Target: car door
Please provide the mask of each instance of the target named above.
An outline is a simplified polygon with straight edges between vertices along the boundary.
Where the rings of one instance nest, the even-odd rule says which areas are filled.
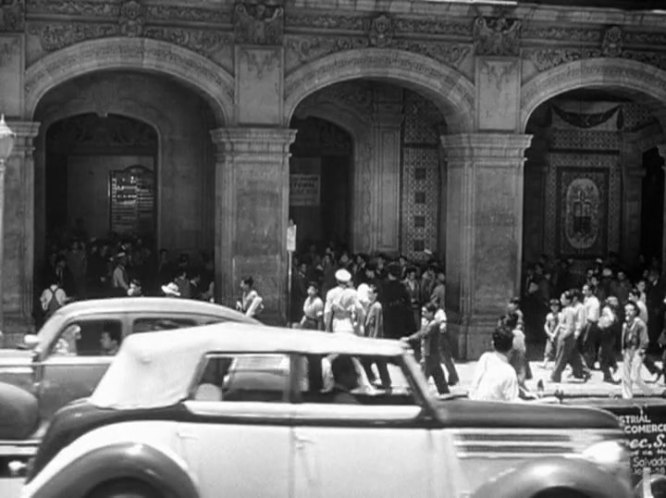
[[[323,391],[313,392],[301,381],[301,403],[295,405],[293,438],[294,470],[294,498],[314,497],[323,498],[345,496],[381,497],[390,496],[433,496],[433,475],[435,456],[432,435],[416,397],[411,394],[408,387],[399,388],[400,367],[390,363],[389,368],[394,391],[388,393],[370,387],[361,365],[368,359],[356,356],[354,361],[359,379],[359,390],[339,396],[335,394],[335,387],[327,392],[335,380],[322,379]],[[330,371],[328,358],[322,358],[321,370],[326,378]],[[309,356],[297,365],[313,366],[314,358]],[[313,379],[308,372],[302,379]]]
[[[116,314],[111,316],[98,315],[71,320],[64,325],[49,346],[44,358],[39,366],[39,381],[40,416],[47,421],[59,408],[76,399],[89,396],[95,388],[112,360],[112,356],[106,356],[102,350],[101,340],[103,332],[109,332],[122,338],[123,324],[122,318]]]
[[[201,498],[210,498],[228,495],[240,498],[268,497],[283,498],[290,496],[292,471],[289,456],[291,440],[291,415],[293,407],[288,399],[289,356],[281,354],[214,354],[207,357],[193,385],[191,399],[184,403],[189,413],[187,421],[179,424],[178,435],[182,455],[199,484]]]

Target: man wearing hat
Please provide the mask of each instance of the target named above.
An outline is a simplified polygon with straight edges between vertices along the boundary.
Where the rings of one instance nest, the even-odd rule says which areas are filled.
[[[351,276],[350,272],[345,269],[340,269],[335,272],[335,277],[337,286],[329,290],[326,295],[326,300],[324,312],[325,331],[345,333],[356,333],[359,324],[363,323],[363,310],[358,298],[356,290],[350,286]]]

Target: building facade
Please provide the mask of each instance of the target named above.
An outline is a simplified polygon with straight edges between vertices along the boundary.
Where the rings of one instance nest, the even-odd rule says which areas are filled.
[[[92,236],[142,227],[159,247],[175,253],[208,250],[215,254],[216,287],[221,303],[233,304],[241,276],[253,275],[275,320],[285,316],[287,301],[287,228],[290,217],[298,224],[298,246],[329,240],[345,241],[354,252],[404,254],[419,261],[428,251],[440,255],[447,272],[447,311],[461,357],[477,357],[487,346],[488,333],[508,298],[520,293],[523,264],[544,254],[575,259],[580,265],[613,251],[629,263],[645,253],[663,260],[664,155],[666,151],[666,13],[604,8],[416,1],[268,0],[10,0],[0,10],[0,108],[18,139],[4,173],[3,304],[5,331],[28,330],[50,230],[82,220]]]

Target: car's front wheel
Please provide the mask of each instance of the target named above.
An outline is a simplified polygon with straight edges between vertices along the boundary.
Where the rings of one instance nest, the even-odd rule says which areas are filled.
[[[119,480],[103,483],[96,487],[86,498],[165,498],[162,494],[149,485],[141,481],[132,479]]]

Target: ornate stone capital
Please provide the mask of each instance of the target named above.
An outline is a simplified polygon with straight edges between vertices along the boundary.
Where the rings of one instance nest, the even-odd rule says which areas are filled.
[[[39,122],[25,121],[8,121],[7,123],[10,128],[16,135],[12,156],[18,156],[30,153],[34,150],[33,140],[38,135],[40,124]]]
[[[457,163],[462,163],[478,161],[495,165],[521,166],[525,159],[525,150],[531,145],[532,135],[489,133],[485,134],[467,134],[445,135],[440,138],[450,165]]]
[[[485,55],[518,56],[520,53],[520,41],[521,21],[514,19],[508,19],[504,17],[495,18],[483,17],[477,17],[474,22],[473,34],[474,38],[475,51],[477,55]]]
[[[228,128],[217,128],[211,131],[211,137],[220,152],[227,154],[239,154],[257,156],[264,156],[267,162],[275,162],[275,154],[282,154],[281,158],[288,154],[290,145],[294,142],[297,131],[289,128],[260,128],[242,127]]]
[[[284,8],[281,4],[277,4],[266,0],[241,0],[236,3],[234,9],[234,26],[236,43],[260,45],[281,45],[283,41],[284,29]]]

